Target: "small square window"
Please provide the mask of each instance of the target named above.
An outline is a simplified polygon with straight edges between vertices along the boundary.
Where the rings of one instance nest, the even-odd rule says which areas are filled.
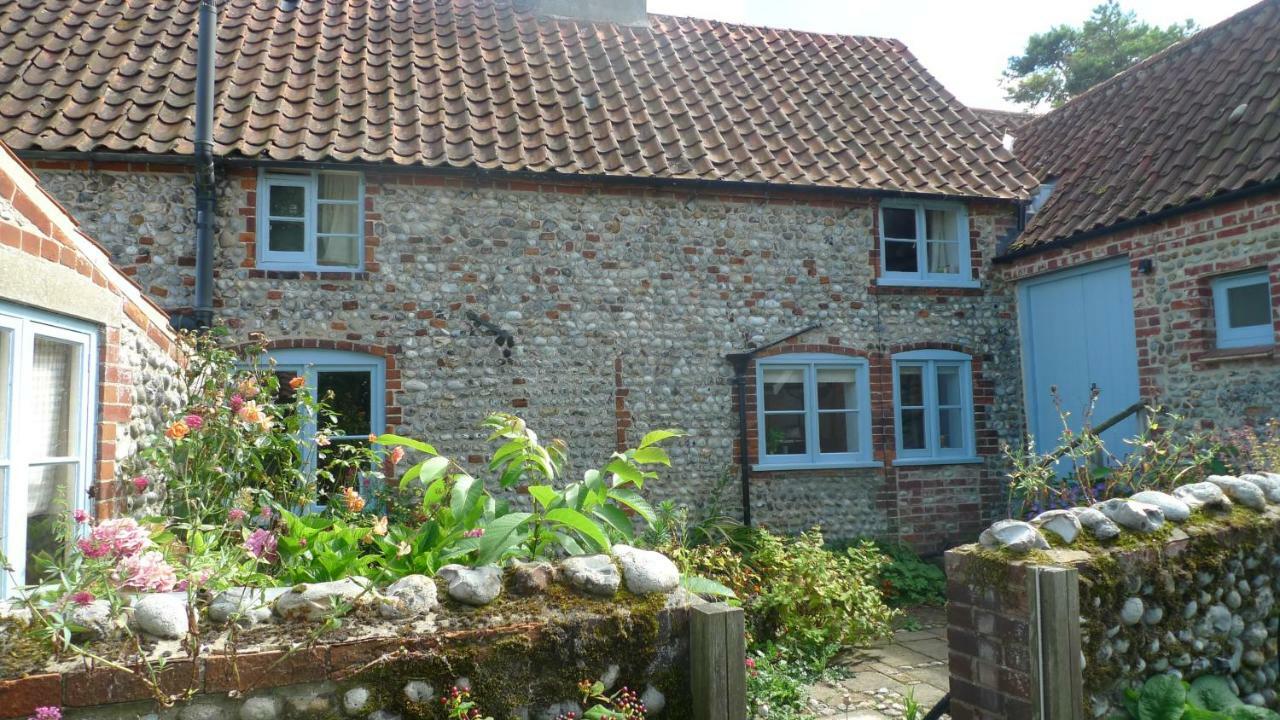
[[[309,270],[360,269],[363,251],[363,185],[361,175],[352,173],[312,172],[308,173],[263,172],[260,180],[259,231],[261,237],[257,262],[259,267],[270,269]]]
[[[971,360],[967,355],[949,351],[926,350],[901,353],[893,357],[898,464],[958,462],[967,462],[975,459],[972,396],[970,376]]]
[[[1268,345],[1274,344],[1274,331],[1272,321],[1272,302],[1267,271],[1260,271],[1218,278],[1212,282],[1217,342],[1217,347],[1224,349]]]
[[[768,358],[760,361],[757,374],[759,437],[759,465],[765,468],[800,469],[810,467],[847,467],[870,463],[870,437],[869,388],[867,381],[867,366],[864,360],[824,354],[794,354]]]
[[[956,203],[912,202],[893,201],[882,204],[880,213],[882,270],[879,284],[950,287],[961,286],[976,286],[968,269],[969,261],[968,223],[964,206]]]

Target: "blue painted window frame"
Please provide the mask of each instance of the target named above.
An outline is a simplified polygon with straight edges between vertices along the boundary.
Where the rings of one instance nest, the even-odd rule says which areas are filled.
[[[896,455],[893,465],[956,464],[981,461],[976,454],[975,429],[972,384],[972,357],[965,353],[943,350],[918,350],[894,354],[892,358]],[[939,430],[939,408],[937,396],[937,372],[939,367],[956,367],[960,381],[961,417],[964,433],[962,448],[942,448]],[[901,370],[907,367],[922,368],[923,396],[923,413],[925,421],[925,447],[921,449],[904,449],[902,435],[902,402],[900,382]]]
[[[1212,288],[1216,337],[1216,347],[1222,349],[1270,346],[1275,344],[1273,303],[1268,269],[1260,269],[1212,279]],[[1268,305],[1268,322],[1263,324],[1231,329],[1229,322],[1230,303],[1228,293],[1231,289],[1260,284],[1267,288]]]
[[[872,412],[869,383],[869,364],[866,359],[829,353],[793,353],[766,357],[756,360],[756,406],[758,445],[758,460],[755,469],[766,470],[873,467],[881,464],[873,460],[871,425]],[[806,454],[770,455],[765,434],[765,416],[769,414],[764,405],[764,378],[766,369],[792,368],[804,371]],[[852,370],[854,374],[856,408],[842,412],[856,412],[856,429],[859,452],[843,453],[821,453],[818,443],[818,416],[822,411],[818,410],[816,377],[818,369],[835,369]]]
[[[365,178],[362,172],[321,170],[303,171],[264,168],[259,171],[256,202],[256,267],[260,269],[308,272],[358,272],[364,269],[365,230]],[[319,179],[321,175],[344,175],[355,176],[359,179],[356,202],[357,214],[356,250],[357,264],[348,266],[320,264],[317,258],[319,242],[319,206],[323,204],[353,204],[349,201],[332,201],[319,199]],[[300,187],[304,189],[306,206],[304,217],[304,248],[300,251],[271,251],[269,241],[270,223],[269,206],[271,186]]]
[[[880,203],[878,213],[880,268],[880,277],[875,281],[878,285],[916,287],[977,288],[981,284],[972,277],[972,251],[969,233],[969,224],[966,204],[959,202],[934,201],[886,200]],[[959,273],[928,273],[927,252],[928,240],[925,236],[925,210],[944,211],[954,213],[955,231],[957,235]],[[917,255],[917,272],[888,271],[886,245],[889,240],[915,242]],[[884,213],[885,209],[900,209],[913,210],[916,215],[916,238],[890,238],[886,236]]]

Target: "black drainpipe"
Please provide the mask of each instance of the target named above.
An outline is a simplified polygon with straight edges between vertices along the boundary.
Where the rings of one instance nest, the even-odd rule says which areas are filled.
[[[761,352],[776,345],[820,327],[818,324],[813,324],[770,343],[744,352],[728,353],[725,357],[734,367],[733,383],[737,392],[739,432],[739,456],[741,495],[743,511],[743,524],[748,527],[752,526],[750,483],[750,461],[748,447],[746,399],[747,368],[754,357]]]
[[[213,283],[213,225],[216,206],[212,132],[214,101],[214,48],[217,30],[214,0],[199,0],[195,136],[196,266],[194,309],[194,326],[201,329],[211,327],[213,319],[212,287]]]

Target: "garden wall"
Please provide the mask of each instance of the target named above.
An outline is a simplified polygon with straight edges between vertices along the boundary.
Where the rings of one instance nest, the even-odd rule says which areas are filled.
[[[1180,525],[1170,522],[1146,536],[1126,532],[1111,542],[1099,542],[1086,532],[1069,548],[1050,532],[1055,547],[1019,556],[1009,550],[968,545],[947,553],[952,717],[956,720],[979,718],[1067,717],[1050,711],[1041,714],[1040,697],[1055,695],[1086,717],[1123,716],[1123,691],[1156,674],[1172,672],[1187,680],[1206,675],[1224,675],[1244,702],[1278,708],[1280,619],[1280,506],[1272,503],[1262,512],[1237,503],[1229,510],[1198,512]],[[1049,574],[1069,581],[1049,597]],[[1076,687],[1074,701],[1061,691]]]
[[[448,601],[434,614],[413,621],[379,622],[376,613],[357,613],[321,634],[317,625],[290,623],[261,625],[230,634],[206,631],[199,656],[193,661],[177,641],[143,640],[153,662],[167,654],[168,664],[153,666],[159,689],[173,696],[191,696],[168,709],[157,704],[152,687],[123,671],[78,660],[18,679],[0,680],[0,718],[26,718],[41,706],[61,707],[69,720],[247,720],[357,718],[386,720],[446,717],[441,699],[454,686],[469,688],[481,711],[494,717],[551,720],[559,713],[582,713],[580,681],[599,680],[613,693],[625,685],[637,692],[652,717],[684,718],[690,716],[690,596],[684,594],[636,596],[624,592],[606,601],[555,590],[547,599],[510,597],[479,609]],[[0,636],[0,646],[12,651],[11,637]],[[95,652],[109,654],[111,648],[95,648]]]
[[[483,181],[422,172],[367,172],[364,271],[301,273],[258,270],[255,266],[256,168],[236,168],[223,173],[219,187],[215,305],[237,333],[261,332],[290,346],[374,352],[388,359],[387,421],[393,431],[429,439],[446,455],[478,464],[478,421],[494,410],[516,411],[544,436],[565,438],[583,467],[653,427],[680,427],[691,435],[670,450],[680,474],[654,482],[653,494],[701,507],[721,476],[731,478],[723,499],[730,513],[740,513],[736,470],[738,427],[732,368],[724,354],[765,345],[817,324],[794,342],[870,358],[874,377],[873,438],[877,468],[756,473],[752,483],[755,520],[778,530],[799,531],[820,523],[830,538],[899,535],[926,551],[937,551],[973,536],[1003,503],[999,441],[1017,443],[1022,426],[1013,297],[989,265],[1000,238],[1013,230],[1013,206],[986,201],[969,204],[970,239],[979,288],[890,288],[878,285],[877,201],[870,197],[782,193],[736,195],[562,181],[542,183]],[[179,167],[45,162],[41,173],[53,192],[88,224],[153,297],[178,313],[190,307],[192,276],[190,177]],[[923,347],[957,349],[974,356],[979,462],[941,466],[895,466],[888,354]]]

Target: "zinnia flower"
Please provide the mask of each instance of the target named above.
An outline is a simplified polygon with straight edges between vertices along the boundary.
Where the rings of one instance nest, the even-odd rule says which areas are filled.
[[[114,574],[122,588],[132,589],[149,592],[168,592],[174,589],[177,579],[174,569],[165,559],[162,553],[154,550],[123,558]]]
[[[247,512],[240,508],[231,508],[228,512],[227,517],[228,523],[242,523],[247,517]]]
[[[394,465],[399,463],[404,458],[405,454],[403,447],[397,446],[390,451],[389,458],[390,462]]]
[[[194,414],[189,414],[184,417],[183,421],[192,432],[198,430],[202,427],[204,420],[200,415]]]
[[[62,720],[62,713],[60,708],[55,706],[43,706],[35,708],[32,720]]]
[[[140,475],[133,478],[132,482],[137,492],[141,493],[146,491],[149,486],[149,480],[146,476]]]
[[[245,550],[254,558],[268,562],[273,562],[278,559],[277,547],[278,543],[276,536],[268,530],[258,528],[247,539],[244,544]]]
[[[362,511],[365,506],[365,501],[353,487],[345,487],[342,492],[342,501],[349,512],[358,513]]]
[[[76,509],[73,514],[74,521],[78,524],[83,524],[89,521],[90,517],[88,513],[83,509]]]
[[[300,389],[305,383],[305,379],[301,376],[294,376],[289,382],[289,387],[295,390]]]
[[[180,420],[170,425],[164,435],[169,439],[176,441],[183,439],[191,430],[184,421]]]
[[[109,556],[117,558],[133,557],[150,544],[150,537],[147,530],[139,526],[133,518],[115,518],[104,522],[93,528],[88,537],[78,541],[77,546],[87,558],[101,558]]]
[[[71,602],[80,606],[86,606],[94,602],[95,598],[92,592],[82,590],[74,593],[70,597]]]

